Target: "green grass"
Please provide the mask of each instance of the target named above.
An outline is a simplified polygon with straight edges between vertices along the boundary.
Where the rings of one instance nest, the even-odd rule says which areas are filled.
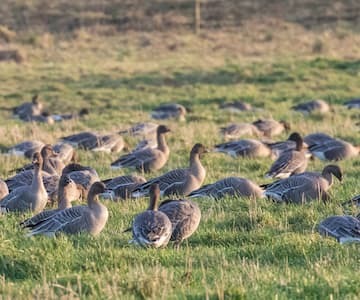
[[[149,111],[161,102],[179,102],[193,109],[185,123],[164,122],[173,130],[168,139],[172,153],[164,169],[148,176],[152,177],[174,168],[187,165],[189,151],[194,143],[201,142],[210,147],[221,141],[218,128],[231,122],[253,121],[260,117],[271,117],[289,120],[294,130],[304,134],[321,130],[360,145],[359,129],[355,124],[360,116],[358,111],[345,109],[340,105],[344,100],[360,95],[359,77],[360,67],[359,60],[344,58],[341,53],[312,54],[311,44],[305,54],[299,56],[287,49],[286,55],[265,52],[256,58],[233,52],[229,56],[211,49],[214,42],[204,37],[197,38],[189,34],[181,37],[182,45],[177,51],[163,50],[168,36],[149,36],[156,42],[149,47],[138,46],[144,36],[128,33],[127,38],[117,36],[99,37],[83,32],[81,39],[54,39],[50,46],[19,44],[28,55],[25,64],[2,63],[0,75],[0,102],[2,108],[9,108],[38,93],[49,109],[58,112],[76,111],[83,107],[90,107],[92,113],[81,121],[51,125],[23,123],[15,119],[5,110],[0,110],[0,145],[2,149],[26,139],[35,138],[54,143],[61,136],[87,129],[95,129],[101,132],[114,132],[137,122],[149,120]],[[163,250],[141,249],[128,244],[130,236],[122,231],[128,227],[135,215],[147,207],[147,199],[116,203],[105,202],[110,212],[108,224],[99,237],[94,238],[87,235],[63,236],[53,239],[42,237],[26,238],[17,223],[28,215],[8,215],[0,218],[0,298],[64,298],[103,299],[116,298],[191,299],[218,298],[255,299],[357,299],[360,293],[358,286],[360,275],[358,265],[360,256],[357,245],[340,245],[334,240],[320,237],[315,229],[317,222],[330,215],[343,213],[341,203],[360,192],[358,181],[360,175],[358,158],[339,163],[345,172],[344,184],[336,183],[332,189],[332,202],[326,205],[317,202],[301,206],[275,204],[266,200],[226,199],[216,202],[206,199],[197,200],[201,208],[203,217],[198,230],[178,252],[169,247]],[[209,154],[202,159],[207,171],[206,184],[231,175],[249,178],[260,184],[268,182],[263,175],[272,163],[267,159],[251,160],[235,159],[219,154]],[[126,174],[128,170],[111,171],[109,165],[118,155],[79,151],[81,164],[94,166],[102,178]],[[334,106],[336,113],[325,116],[313,115],[307,117],[289,110],[293,104],[315,98],[323,98]],[[262,109],[237,115],[217,110],[220,102],[242,99]],[[0,155],[0,176],[4,178],[11,176],[11,170],[25,163],[24,159]],[[309,164],[309,170],[321,170],[325,164],[317,160]],[[203,42],[208,42],[208,49],[193,47]],[[131,146],[137,142],[133,139],[128,139]],[[358,40],[358,34],[353,34],[353,39]],[[279,42],[274,36],[271,43]],[[347,212],[356,214],[356,209]],[[287,138],[285,133],[279,139]]]

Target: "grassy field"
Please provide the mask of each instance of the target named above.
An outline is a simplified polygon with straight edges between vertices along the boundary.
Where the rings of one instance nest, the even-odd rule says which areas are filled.
[[[84,120],[51,125],[23,123],[13,118],[7,109],[0,110],[0,145],[2,149],[24,140],[34,138],[52,143],[62,136],[90,128],[103,132],[115,132],[137,122],[149,120],[149,111],[159,103],[177,102],[193,108],[185,123],[163,122],[173,130],[168,139],[172,153],[164,169],[147,177],[152,177],[174,168],[187,165],[189,151],[194,143],[201,142],[210,147],[221,141],[219,127],[238,121],[253,121],[262,116],[288,120],[296,131],[305,134],[320,130],[360,145],[359,111],[345,109],[341,104],[346,100],[360,95],[359,75],[360,69],[360,35],[343,25],[329,31],[308,31],[297,25],[271,20],[261,25],[249,22],[242,29],[225,32],[207,31],[196,37],[189,32],[161,33],[112,32],[109,28],[81,29],[64,38],[49,34],[19,34],[12,43],[26,54],[23,64],[0,63],[0,103],[2,108],[10,108],[38,93],[50,111],[63,112],[76,111],[83,107],[89,107],[91,112]],[[332,189],[332,200],[329,204],[315,203],[300,206],[275,204],[267,200],[225,199],[217,202],[207,199],[198,199],[203,215],[199,229],[178,252],[169,247],[162,250],[140,249],[128,244],[130,236],[122,231],[130,225],[134,215],[146,209],[147,199],[116,203],[105,202],[111,214],[104,232],[96,238],[85,235],[49,239],[41,236],[27,239],[17,224],[28,215],[13,214],[0,218],[0,298],[121,299],[231,299],[356,299],[360,297],[359,281],[360,277],[358,245],[340,245],[334,240],[320,237],[315,228],[318,222],[331,214],[343,214],[342,202],[359,193],[359,158],[338,163],[345,171],[344,184],[336,183]],[[267,159],[252,160],[235,159],[219,154],[209,154],[202,160],[207,172],[205,184],[232,175],[248,178],[260,184],[270,182],[262,177],[272,163]],[[127,174],[128,170],[111,171],[110,163],[119,156],[80,151],[80,163],[95,167],[101,178]],[[332,104],[335,112],[327,116],[313,115],[305,117],[289,110],[293,104],[316,98],[322,98]],[[240,99],[262,109],[241,114],[233,114],[217,110],[220,103]],[[26,160],[0,155],[0,177],[6,178],[12,175],[11,170],[24,164]],[[309,170],[321,170],[325,164],[315,159],[309,166]],[[133,139],[127,139],[132,146],[137,142]],[[356,207],[346,212],[356,214]],[[285,133],[279,139],[287,138]]]

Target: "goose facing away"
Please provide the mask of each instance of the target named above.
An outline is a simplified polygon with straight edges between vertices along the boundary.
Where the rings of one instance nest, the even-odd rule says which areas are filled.
[[[135,188],[136,188],[141,184],[145,183],[147,181],[144,177],[136,175],[124,175],[126,176],[121,176],[114,178],[101,181],[106,185],[106,189],[105,193],[101,194],[102,198],[114,200],[123,199],[123,200],[130,199],[131,195]]]
[[[334,139],[331,141],[329,141],[323,144],[314,145],[309,147],[309,149],[313,155],[322,160],[337,161],[345,159],[349,159],[358,155],[360,151],[360,146],[355,146],[345,141],[338,139]]]
[[[296,145],[296,149],[283,152],[272,165],[269,170],[265,175],[265,177],[272,178],[286,178],[294,174],[300,173],[304,172],[307,166],[308,160],[306,156],[304,147],[303,146],[303,140],[299,133],[295,132],[290,135],[289,139],[295,141]]]
[[[287,132],[291,129],[290,124],[284,120],[278,121],[271,119],[260,119],[258,120],[253,122],[252,124],[257,127],[258,130],[262,132],[264,136],[270,137],[275,136],[281,134],[284,130]]]
[[[172,225],[168,217],[164,212],[158,211],[158,202],[160,195],[160,190],[158,184],[153,184],[150,188],[150,201],[148,209],[144,212],[136,216],[133,222],[132,227],[132,231],[133,239],[128,242],[139,245],[144,247],[148,247],[159,248],[166,247],[171,237],[172,233]]]
[[[180,169],[176,169],[168,172],[158,177],[151,179],[145,183],[141,185],[134,190],[132,194],[135,197],[141,197],[147,195],[152,184],[157,183],[160,187],[160,191],[161,195],[167,196],[172,195],[187,195],[194,190],[199,188],[202,184],[205,178],[206,174],[206,170],[202,165],[200,159],[203,154],[208,152],[204,145],[197,143],[193,147],[190,153],[190,164],[188,168]]]
[[[216,200],[226,197],[241,197],[262,198],[264,190],[256,184],[250,180],[238,177],[228,177],[211,184],[206,185],[190,193],[189,196],[191,198],[206,197],[214,198]]]
[[[136,151],[122,156],[117,160],[111,164],[112,169],[125,168],[123,167],[135,168],[140,171],[149,172],[161,169],[166,163],[168,159],[170,151],[165,138],[166,133],[170,132],[170,129],[164,125],[159,125],[157,131],[157,148],[146,148],[142,150]]]
[[[346,215],[342,216],[331,216],[325,219],[318,224],[317,229],[320,234],[324,236],[330,236],[336,238],[339,243],[341,244],[353,242],[360,242],[360,220],[352,216]]]
[[[171,103],[167,104],[163,104],[157,107],[152,111],[151,116],[154,119],[164,120],[165,119],[177,119],[181,121],[185,121],[185,116],[187,112],[186,108],[182,105],[175,103]]]
[[[343,176],[340,167],[336,165],[328,165],[323,169],[322,173],[312,172],[306,172],[294,175],[288,178],[282,179],[266,186],[266,189],[264,193],[265,196],[277,202],[294,203],[299,204],[316,199],[320,199],[326,201],[330,199],[328,192],[333,183],[332,174],[341,182]]]
[[[58,194],[58,208],[51,210],[46,210],[32,217],[21,222],[20,225],[25,228],[26,227],[30,228],[38,224],[47,219],[61,210],[72,207],[71,202],[75,200],[80,199],[80,193],[76,185],[67,175],[62,175],[59,181]]]
[[[292,107],[291,108],[296,111],[307,114],[312,113],[326,114],[327,113],[330,111],[330,107],[326,101],[319,99],[319,100],[315,100],[306,102],[305,103],[301,103]]]
[[[0,201],[0,209],[2,213],[17,211],[22,212],[30,210],[34,212],[40,212],[45,208],[48,198],[42,179],[42,170],[41,172],[43,161],[41,156],[38,152],[34,154],[33,162],[34,166],[34,174],[31,185],[22,186],[12,191]]]
[[[252,124],[244,123],[233,123],[226,127],[222,127],[220,130],[221,135],[222,135],[225,140],[232,139],[236,139],[246,135],[251,136],[255,136],[259,137],[263,134],[257,129],[257,127]]]
[[[189,200],[181,199],[177,200],[173,200],[169,199],[162,202],[159,207],[159,211],[160,211],[167,215],[172,225],[172,234],[170,240],[175,242],[174,245],[177,250],[183,241],[191,236],[195,232],[198,227],[200,223],[201,216],[201,212],[198,206],[195,202]]]
[[[41,152],[40,151],[44,145],[44,143],[40,141],[34,140],[30,141],[29,139],[29,141],[25,141],[16,145],[12,147],[8,150],[8,154],[13,155],[20,156],[24,156],[25,158],[32,159],[34,154],[37,152]]]
[[[87,205],[67,208],[63,210],[60,210],[46,218],[39,220],[38,223],[29,225],[30,230],[27,236],[31,236],[39,234],[43,234],[47,236],[54,236],[59,233],[70,234],[77,234],[83,232],[87,232],[92,235],[97,236],[104,228],[108,219],[108,211],[106,207],[99,202],[98,194],[105,192],[105,185],[100,182],[95,182],[91,187],[87,199]]]
[[[255,158],[260,157],[271,157],[272,153],[271,149],[266,145],[260,141],[252,139],[242,139],[244,140],[234,141],[228,142],[216,145],[213,151],[218,152],[225,153],[235,158],[240,156],[241,157]]]

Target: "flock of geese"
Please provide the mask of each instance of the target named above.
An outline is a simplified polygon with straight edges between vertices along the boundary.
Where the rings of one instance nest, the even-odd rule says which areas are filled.
[[[218,200],[225,197],[241,197],[256,198],[267,197],[275,202],[301,204],[316,200],[329,201],[329,191],[336,177],[341,182],[343,178],[342,170],[337,164],[329,163],[321,172],[310,172],[306,171],[310,159],[316,158],[327,161],[337,161],[351,158],[359,154],[360,148],[346,141],[332,137],[323,133],[312,133],[304,137],[293,131],[285,141],[272,142],[271,138],[292,129],[287,122],[270,119],[260,119],[250,124],[246,123],[234,124],[221,128],[220,132],[226,141],[210,149],[199,143],[194,144],[189,155],[189,163],[187,167],[171,170],[159,176],[146,180],[143,175],[160,170],[166,165],[171,152],[165,137],[172,131],[166,126],[153,123],[142,123],[117,133],[106,135],[93,132],[83,132],[64,137],[55,145],[45,144],[40,141],[25,141],[9,149],[8,155],[20,155],[32,159],[32,163],[16,170],[17,174],[0,182],[0,214],[31,211],[35,215],[21,222],[21,226],[27,230],[27,236],[42,234],[50,237],[59,233],[74,234],[86,232],[97,236],[104,228],[108,219],[108,210],[98,199],[123,200],[149,196],[149,205],[147,210],[135,216],[131,227],[124,231],[132,231],[131,243],[146,247],[163,248],[172,240],[175,248],[179,248],[182,242],[193,234],[200,224],[201,214],[200,208],[192,199],[206,197]],[[234,157],[245,157],[251,159],[262,157],[268,157],[274,160],[264,177],[276,179],[271,184],[260,185],[248,179],[239,177],[227,177],[210,184],[203,185],[207,173],[201,162],[203,155],[214,152],[224,153]],[[118,153],[129,148],[123,138],[126,134],[143,137],[134,150],[119,157],[109,167],[116,169],[124,168],[138,170],[142,175],[127,175],[101,180],[95,169],[78,163],[75,148],[87,150]],[[356,217],[346,215],[342,216],[332,216],[320,222],[317,227],[320,234],[334,237],[341,243],[360,240],[360,220]],[[182,121],[189,110],[180,104],[165,104],[156,108],[151,115],[154,119],[161,120],[170,118]],[[35,96],[32,101],[21,105],[13,110],[14,114],[25,120],[36,121],[36,116],[42,115],[42,105]],[[316,100],[297,105],[292,109],[306,113],[327,113],[332,109],[324,100]],[[233,111],[254,110],[249,103],[237,102],[223,104],[220,108]],[[350,108],[360,108],[360,99],[344,103]],[[88,201],[86,205],[72,206],[72,202],[81,199]],[[56,209],[44,210],[49,202],[59,204]],[[261,139],[243,139],[242,136],[253,136]],[[169,198],[160,203],[161,196]]]

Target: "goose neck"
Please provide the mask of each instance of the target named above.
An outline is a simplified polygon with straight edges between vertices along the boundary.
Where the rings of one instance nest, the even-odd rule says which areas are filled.
[[[165,135],[166,134],[159,134],[158,133],[157,138],[158,149],[163,152],[167,153],[169,150],[166,142]]]

